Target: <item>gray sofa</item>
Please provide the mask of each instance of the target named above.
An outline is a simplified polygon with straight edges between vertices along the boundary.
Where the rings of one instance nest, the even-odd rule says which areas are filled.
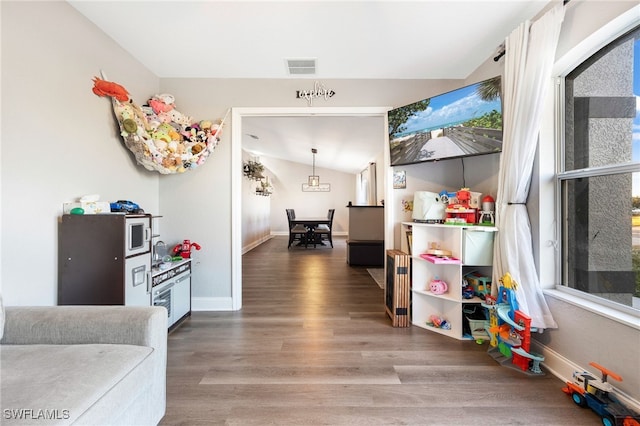
[[[167,313],[163,307],[82,306],[59,306],[55,307],[4,307],[4,336],[2,332],[2,315],[0,315],[0,424],[5,425],[146,425],[157,425],[164,415],[166,404],[166,375]]]

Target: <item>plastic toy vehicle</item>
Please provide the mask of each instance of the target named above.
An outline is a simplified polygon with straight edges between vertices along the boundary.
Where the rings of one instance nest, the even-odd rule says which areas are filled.
[[[118,201],[110,203],[110,208],[111,212],[123,212],[137,214],[143,214],[144,210],[137,204],[131,201],[123,200],[118,200]]]
[[[589,407],[601,417],[604,426],[640,426],[640,415],[624,406],[614,395],[610,394],[612,387],[607,381],[608,376],[618,381],[623,381],[620,376],[592,361],[589,365],[599,370],[602,374],[602,379],[598,379],[588,372],[575,371],[573,375],[573,382],[567,382],[567,386],[561,390],[567,394],[570,395],[573,401],[578,405],[584,408]]]

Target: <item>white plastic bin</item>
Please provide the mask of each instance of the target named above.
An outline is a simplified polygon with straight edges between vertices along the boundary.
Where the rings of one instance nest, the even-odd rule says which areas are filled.
[[[478,266],[491,266],[493,257],[493,248],[495,231],[473,230],[467,229],[464,233],[463,246],[463,262],[465,265]]]

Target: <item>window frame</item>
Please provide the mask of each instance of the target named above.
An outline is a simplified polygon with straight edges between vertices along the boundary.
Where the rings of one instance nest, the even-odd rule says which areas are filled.
[[[553,135],[555,150],[553,197],[555,204],[553,209],[556,235],[555,243],[555,268],[554,275],[555,285],[544,290],[545,294],[565,301],[574,305],[599,314],[611,319],[640,329],[640,309],[625,305],[569,287],[564,281],[563,272],[567,264],[564,251],[562,186],[564,182],[579,178],[610,175],[624,173],[640,173],[640,162],[631,162],[565,171],[565,107],[566,97],[565,78],[574,70],[587,61],[603,48],[614,46],[618,40],[638,27],[638,20],[630,19],[617,20],[594,34],[580,46],[575,48],[561,60],[556,62],[553,81],[554,90],[553,97]],[[632,8],[630,15],[640,7]]]

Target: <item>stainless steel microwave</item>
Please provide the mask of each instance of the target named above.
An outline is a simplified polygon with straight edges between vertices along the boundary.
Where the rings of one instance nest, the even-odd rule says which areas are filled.
[[[150,252],[151,248],[151,225],[149,216],[127,216],[125,223],[125,256],[128,257]]]

